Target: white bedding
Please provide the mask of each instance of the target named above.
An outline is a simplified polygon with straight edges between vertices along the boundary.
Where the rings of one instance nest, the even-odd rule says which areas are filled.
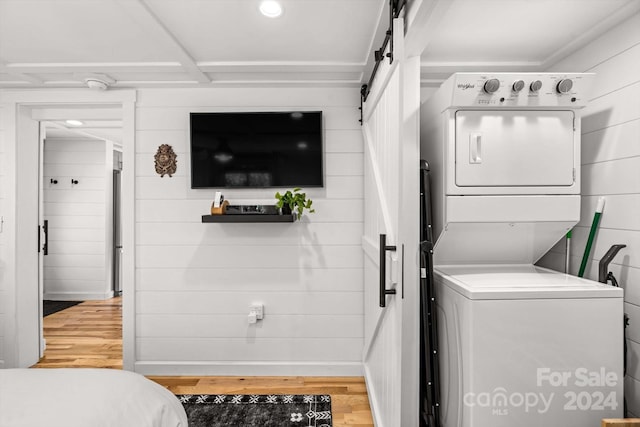
[[[105,369],[0,369],[0,427],[164,427],[188,427],[187,418],[183,407],[176,397],[163,387],[140,375],[131,372]]]

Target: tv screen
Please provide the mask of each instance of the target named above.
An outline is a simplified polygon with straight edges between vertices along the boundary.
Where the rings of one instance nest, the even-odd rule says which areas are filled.
[[[323,187],[322,111],[293,111],[291,112],[236,112],[214,113],[191,113],[190,118],[191,146],[191,188],[252,188],[275,187]]]

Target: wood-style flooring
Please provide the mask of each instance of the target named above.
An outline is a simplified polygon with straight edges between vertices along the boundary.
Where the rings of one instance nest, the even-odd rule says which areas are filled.
[[[120,297],[104,301],[87,301],[44,318],[44,334],[47,344],[44,356],[33,368],[66,368],[70,367],[122,369],[122,302]],[[149,378],[166,387],[175,394],[330,394],[332,399],[333,427],[373,427],[373,423],[365,383],[363,377],[196,377],[174,376],[153,376]]]
[[[122,369],[122,304],[121,297],[101,301],[87,301],[45,317],[43,321],[44,337],[46,341],[46,347],[44,355],[34,367],[38,368],[83,367]]]

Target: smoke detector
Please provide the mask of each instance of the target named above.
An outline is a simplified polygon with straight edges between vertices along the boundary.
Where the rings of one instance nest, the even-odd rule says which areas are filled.
[[[104,74],[76,74],[75,77],[84,81],[87,87],[94,90],[103,91],[108,89],[112,85],[117,82],[114,79]]]
[[[85,83],[90,89],[103,91],[107,89],[108,89],[109,85],[111,85],[107,82],[103,80],[92,78],[87,78],[86,80],[85,78]]]

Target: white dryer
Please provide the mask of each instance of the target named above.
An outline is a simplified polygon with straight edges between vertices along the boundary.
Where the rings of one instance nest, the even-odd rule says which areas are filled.
[[[557,426],[597,426],[603,418],[623,415],[623,290],[537,267],[534,264],[580,220],[580,109],[587,104],[592,74],[506,73],[458,73],[449,78],[421,108],[421,157],[428,162],[431,171],[434,248],[433,252],[437,310],[441,388],[441,423],[442,427]]]

